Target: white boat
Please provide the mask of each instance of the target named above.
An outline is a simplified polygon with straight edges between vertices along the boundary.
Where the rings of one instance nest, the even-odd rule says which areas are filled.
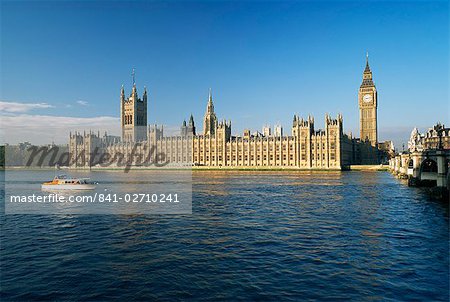
[[[96,184],[89,182],[89,178],[72,178],[65,175],[58,175],[60,176],[55,176],[53,180],[49,182],[42,183],[42,190],[92,190],[96,188]]]

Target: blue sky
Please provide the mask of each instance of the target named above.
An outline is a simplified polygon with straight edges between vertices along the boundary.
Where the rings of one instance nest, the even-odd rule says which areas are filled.
[[[449,5],[447,1],[433,2],[337,2],[172,2],[1,2],[1,88],[0,99],[3,103],[3,115],[20,123],[43,120],[51,115],[61,117],[45,121],[51,124],[66,119],[65,127],[77,129],[78,120],[81,128],[101,119],[107,121],[104,125],[93,123],[93,127],[110,128],[109,123],[118,123],[120,87],[123,83],[128,94],[131,88],[131,69],[136,67],[136,81],[140,95],[145,84],[149,91],[149,121],[178,126],[192,112],[200,132],[209,87],[212,88],[218,118],[232,119],[233,133],[240,134],[245,127],[259,131],[264,124],[281,123],[289,134],[293,114],[316,116],[316,128],[322,128],[325,113],[343,113],[345,131],[359,135],[357,93],[362,77],[367,50],[379,95],[379,136],[381,140],[393,139],[398,143],[407,140],[412,127],[417,126],[424,130],[439,121],[449,124]],[[9,110],[5,104],[16,106],[17,110]]]

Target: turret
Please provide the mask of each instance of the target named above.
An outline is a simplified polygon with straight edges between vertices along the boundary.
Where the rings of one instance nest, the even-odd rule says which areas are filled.
[[[144,87],[144,91],[142,101],[146,103],[147,103],[147,90],[145,85]]]
[[[307,120],[305,120],[295,115],[294,117],[292,131],[292,135],[295,136],[299,136],[301,133],[301,130],[303,130],[302,132],[312,134],[314,131],[314,118],[311,116],[309,114]]]
[[[196,130],[193,116],[191,113],[189,120],[188,129],[188,133],[193,134],[191,135],[196,135]]]
[[[217,124],[217,130],[216,137],[220,143],[221,142],[224,143],[229,141],[231,137],[231,121],[227,122],[224,118],[220,123]]]
[[[207,108],[207,113],[214,113],[214,107],[212,97],[211,89],[210,87],[209,92]]]
[[[368,52],[366,55],[366,65],[363,74],[363,81],[361,85],[361,87],[372,86],[374,86],[373,78],[372,76],[372,72],[369,65]]]
[[[217,127],[217,118],[214,112],[214,108],[212,96],[211,89],[209,91],[208,102],[206,112],[204,117],[204,121],[203,128],[204,135],[213,135],[215,134],[215,130]]]
[[[183,120],[181,128],[181,136],[185,137],[186,135],[187,137],[187,125],[186,120]]]

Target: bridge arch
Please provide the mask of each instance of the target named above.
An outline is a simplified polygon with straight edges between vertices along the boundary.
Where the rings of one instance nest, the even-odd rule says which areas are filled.
[[[433,182],[437,181],[438,173],[438,167],[437,162],[433,159],[429,158],[425,158],[422,162],[420,166],[420,180],[423,181],[429,181]],[[432,185],[432,183],[429,184]]]
[[[438,172],[438,168],[437,163],[436,161],[430,158],[428,158],[423,161],[422,160],[421,167],[421,172],[433,172],[437,173]]]

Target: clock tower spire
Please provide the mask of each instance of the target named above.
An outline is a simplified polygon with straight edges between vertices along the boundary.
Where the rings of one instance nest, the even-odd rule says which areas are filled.
[[[360,137],[362,142],[366,141],[370,143],[373,147],[377,147],[378,140],[377,123],[377,91],[375,85],[373,81],[372,72],[369,65],[368,52],[366,58],[366,65],[363,74],[363,80],[359,90],[358,96],[360,117]]]

